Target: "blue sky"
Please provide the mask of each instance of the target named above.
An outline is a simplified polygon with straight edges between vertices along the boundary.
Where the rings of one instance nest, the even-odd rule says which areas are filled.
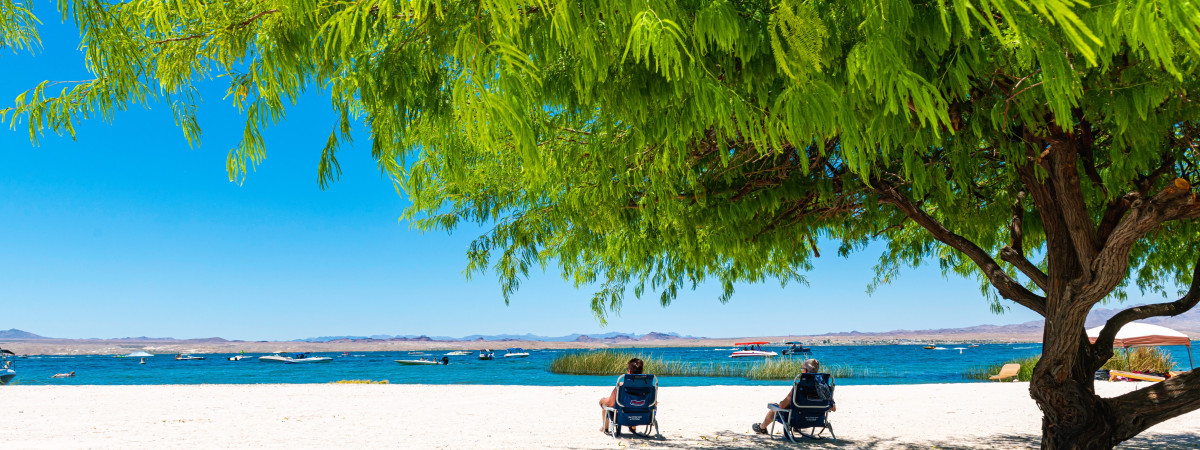
[[[340,154],[343,178],[326,191],[319,190],[316,173],[318,156],[335,118],[326,99],[313,93],[291,110],[288,120],[265,133],[269,156],[242,185],[228,182],[224,158],[240,137],[242,122],[237,110],[222,100],[224,89],[220,81],[206,85],[200,120],[204,132],[202,145],[190,149],[164,104],[117,114],[111,124],[94,119],[78,127],[78,140],[50,135],[33,146],[23,125],[0,129],[0,329],[16,328],[48,336],[72,338],[146,336],[186,338],[215,336],[252,340],[289,339],[326,335],[412,334],[460,336],[472,334],[529,333],[544,335],[579,333],[671,331],[699,336],[720,337],[955,327],[991,323],[1021,323],[1038,317],[1018,307],[1001,317],[991,314],[974,281],[944,277],[934,266],[908,272],[870,297],[865,292],[877,251],[866,250],[847,259],[835,257],[836,243],[827,243],[807,286],[744,285],[727,305],[718,302],[716,285],[683,292],[669,308],[659,306],[655,296],[627,300],[621,313],[601,328],[589,310],[590,289],[577,290],[554,273],[536,274],[505,307],[494,276],[463,277],[466,246],[481,230],[465,226],[451,234],[421,234],[398,220],[408,202],[380,175],[366,148],[346,147]],[[37,54],[0,52],[0,106],[43,80],[87,79],[74,28],[57,23],[57,13],[41,8],[43,47]]]

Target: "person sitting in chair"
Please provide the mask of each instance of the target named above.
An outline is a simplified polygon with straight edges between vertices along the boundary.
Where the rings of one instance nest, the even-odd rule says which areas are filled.
[[[753,431],[760,434],[766,434],[769,427],[774,418],[776,412],[769,410],[766,416],[762,422],[753,424],[752,427]],[[818,373],[820,365],[819,361],[815,359],[808,359],[804,361],[802,368],[802,373]],[[789,391],[786,397],[778,403],[780,408],[786,408],[790,407],[793,394],[794,386]],[[832,404],[829,411],[836,411],[836,404]]]
[[[618,393],[617,387],[614,387],[610,395],[599,400],[599,405],[601,406],[603,419],[601,431],[607,434],[609,422],[608,416],[603,409],[606,407],[614,407],[617,399]],[[643,371],[644,362],[638,358],[632,358],[627,364],[627,374],[641,374]],[[633,431],[633,427],[629,428]]]

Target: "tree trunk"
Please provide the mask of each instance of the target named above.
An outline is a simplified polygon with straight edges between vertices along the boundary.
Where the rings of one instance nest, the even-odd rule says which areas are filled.
[[[1106,400],[1096,395],[1094,388],[1095,359],[1084,331],[1087,309],[1076,307],[1050,308],[1043,336],[1043,353],[1034,371],[1029,391],[1043,413],[1042,448],[1047,450],[1082,449],[1111,449],[1115,445],[1118,417]]]

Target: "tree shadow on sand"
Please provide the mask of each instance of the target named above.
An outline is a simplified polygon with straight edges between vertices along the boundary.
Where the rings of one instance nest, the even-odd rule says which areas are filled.
[[[996,448],[1013,449],[1030,448],[1035,449],[1040,447],[1040,434],[1015,435],[967,436],[949,440],[934,440],[915,442],[873,437],[862,439],[846,436],[835,441],[829,438],[817,440],[806,439],[797,444],[790,443],[779,435],[767,436],[729,430],[693,437],[681,438],[664,435],[662,439],[623,436],[615,442],[613,447],[659,449],[690,448],[702,448],[740,450],[763,449],[796,449],[799,444],[805,448],[854,449],[992,449]],[[1190,434],[1172,434],[1154,433],[1135,438],[1119,445],[1120,449],[1140,450],[1177,449],[1200,449],[1200,435]]]

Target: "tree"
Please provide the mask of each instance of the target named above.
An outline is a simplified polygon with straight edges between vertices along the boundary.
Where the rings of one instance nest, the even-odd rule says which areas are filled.
[[[231,180],[243,178],[265,153],[259,130],[285,118],[286,108],[308,89],[329,94],[336,113],[317,168],[322,187],[339,176],[336,152],[356,125],[370,132],[373,156],[414,202],[405,216],[427,230],[452,229],[463,220],[493,226],[468,252],[471,271],[495,270],[507,297],[534,265],[554,266],[576,284],[602,283],[591,303],[599,318],[620,306],[626,292],[656,291],[665,305],[682,289],[715,278],[729,300],[736,282],[798,281],[819,255],[817,237],[840,240],[843,255],[874,241],[886,242],[876,282],[888,282],[903,267],[935,259],[944,271],[978,278],[997,312],[1016,304],[1045,316],[1044,350],[1029,391],[1043,412],[1043,448],[1109,448],[1160,422],[1200,407],[1200,374],[1190,373],[1114,398],[1097,397],[1091,375],[1111,356],[1114,333],[1131,320],[1183,313],[1200,302],[1200,255],[1197,250],[1199,208],[1192,190],[1200,163],[1196,60],[1200,55],[1200,10],[1194,2],[1018,0],[510,1],[447,2],[423,1],[254,0],[222,3],[134,1],[111,3],[61,1],[62,16],[78,23],[93,79],[50,94],[47,83],[26,92],[0,117],[27,125],[33,138],[47,131],[72,133],[72,123],[138,103],[167,101],[189,140],[198,138],[196,86],[215,76],[229,77],[228,95],[246,114],[245,136],[228,158]],[[1098,342],[1089,343],[1083,328],[1087,312],[1098,303],[1123,299],[1129,288],[1171,296],[1182,283],[1190,286],[1178,300],[1127,309],[1108,321]],[[5,43],[31,42],[28,20],[3,29]]]

